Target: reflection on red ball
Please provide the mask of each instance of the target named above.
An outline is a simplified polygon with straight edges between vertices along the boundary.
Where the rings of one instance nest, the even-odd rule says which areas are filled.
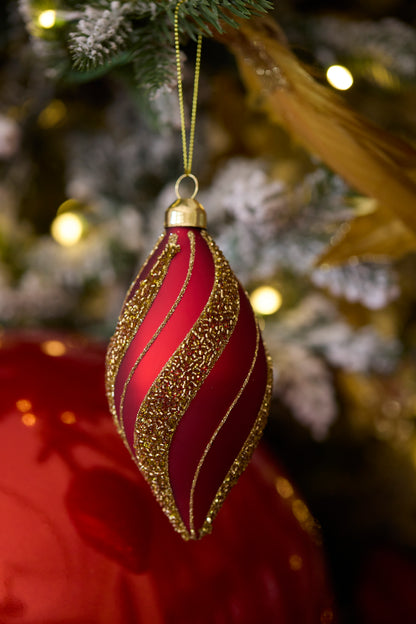
[[[0,349],[0,623],[136,624],[328,624],[335,621],[319,541],[312,518],[275,461],[261,448],[221,509],[212,534],[197,542],[185,542],[176,534],[158,506],[115,431],[108,412],[104,388],[104,348],[89,341],[58,335],[20,334],[2,335]]]

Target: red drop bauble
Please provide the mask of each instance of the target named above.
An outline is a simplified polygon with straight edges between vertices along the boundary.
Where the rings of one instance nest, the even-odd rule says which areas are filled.
[[[307,509],[276,462],[261,447],[255,451],[252,461],[220,510],[212,534],[199,541],[184,541],[171,527],[115,431],[107,407],[103,382],[105,349],[88,341],[60,335],[2,334],[0,346],[0,622],[21,624],[70,622],[74,624],[327,624],[335,621],[317,529]]]
[[[110,405],[117,427],[139,468],[175,529],[186,539],[200,537],[211,531],[213,520],[228,493],[246,467],[264,429],[270,404],[272,373],[255,317],[248,298],[221,252],[204,228],[183,226],[168,227],[129,291],[107,354],[107,391]]]

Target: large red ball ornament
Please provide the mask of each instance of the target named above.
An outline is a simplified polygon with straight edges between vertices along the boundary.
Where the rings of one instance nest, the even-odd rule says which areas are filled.
[[[185,539],[198,538],[211,531],[213,519],[231,488],[246,467],[263,431],[269,409],[272,381],[271,365],[267,358],[258,326],[248,298],[223,255],[205,229],[205,214],[201,205],[193,199],[178,199],[167,212],[165,233],[130,288],[114,335],[108,348],[106,381],[110,408],[120,433],[142,473],[174,527]]]
[[[370,546],[367,553],[363,556],[357,581],[355,606],[358,620],[369,624],[414,624],[416,620],[416,602],[415,597],[416,575],[416,559],[412,551],[401,548],[379,544],[375,546]]]
[[[275,461],[262,448],[257,449],[251,463],[222,506],[212,533],[200,541],[184,541],[171,527],[115,431],[107,407],[103,382],[104,348],[85,340],[56,335],[2,334],[0,348],[0,623],[21,624],[70,622],[74,624],[298,624],[330,624],[335,619],[317,530],[307,509]]]

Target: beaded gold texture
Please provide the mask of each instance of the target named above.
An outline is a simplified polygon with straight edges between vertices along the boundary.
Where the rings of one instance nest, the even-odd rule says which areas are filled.
[[[240,313],[239,284],[224,256],[210,236],[202,229],[201,234],[210,249],[214,263],[214,284],[208,300],[197,321],[156,378],[139,408],[134,429],[134,459],[172,525],[186,539],[196,539],[212,531],[213,520],[229,492],[247,466],[263,432],[269,408],[272,386],[272,369],[270,359],[267,355],[268,371],[266,388],[261,407],[253,426],[238,455],[234,460],[211,505],[202,527],[196,532],[193,525],[193,496],[201,467],[216,437],[242,393],[250,378],[257,358],[261,338],[258,326],[255,352],[249,371],[239,392],[208,442],[193,479],[190,497],[190,531],[182,519],[176,504],[169,476],[169,452],[174,433],[183,415],[224,350],[235,328]],[[129,346],[151,306],[165,279],[172,259],[180,250],[175,233],[170,235],[168,241],[147,277],[140,282],[131,298],[127,297],[113,337],[108,348],[106,385],[109,403],[118,430],[130,452],[123,425],[122,410],[126,388],[136,367],[141,360],[144,352],[138,358],[124,386],[119,414],[116,409],[114,397],[115,381],[119,367]],[[170,311],[145,349],[147,351],[174,312],[186,289],[194,266],[195,252],[194,232],[189,231],[190,257],[188,272],[180,292]],[[140,279],[140,274],[132,286]]]
[[[272,362],[270,357],[266,352],[267,364],[267,379],[264,397],[258,414],[253,426],[240,451],[229,470],[224,480],[219,488],[210,508],[206,518],[199,532],[200,537],[212,531],[212,524],[213,520],[219,511],[231,488],[235,485],[249,463],[253,453],[260,440],[267,421],[270,405],[273,381]]]
[[[217,427],[205,448],[197,467],[192,483],[190,494],[190,526],[191,534],[195,536],[194,521],[194,498],[195,490],[200,472],[207,456],[214,442],[220,431],[226,422],[231,412],[241,396],[251,376],[256,362],[258,353],[260,336],[258,325],[256,323],[256,344],[255,351],[249,371],[239,391],[235,397],[231,405]],[[211,507],[207,515],[210,517]],[[212,523],[212,516],[211,519],[209,523]]]
[[[127,442],[121,418],[118,414],[116,408],[114,394],[117,372],[125,354],[139,327],[151,306],[161,286],[169,268],[170,263],[174,256],[180,251],[180,247],[177,243],[178,235],[171,233],[164,249],[147,277],[140,282],[136,291],[129,300],[130,292],[145,267],[147,262],[142,268],[138,276],[131,286],[128,293],[119,319],[114,334],[111,339],[107,350],[106,361],[106,390],[110,409],[118,431],[129,450],[131,450]],[[161,243],[162,235],[157,244]],[[153,251],[158,247],[156,245]]]
[[[145,355],[156,340],[174,313],[184,294],[189,283],[193,270],[195,258],[195,237],[193,232],[189,230],[188,235],[190,243],[190,258],[186,278],[176,299],[169,312],[164,319],[149,342],[139,356],[131,370],[124,385],[120,403],[119,413],[121,415],[123,411],[124,401],[128,386],[135,371]]]
[[[179,513],[172,490],[169,475],[169,449],[175,431],[182,416],[222,353],[234,330],[239,314],[238,282],[223,255],[213,241],[206,233],[202,232],[213,256],[215,271],[214,283],[208,302],[197,321],[152,385],[139,410],[136,421],[134,445],[138,466],[151,487],[159,503],[174,527],[186,540],[194,536],[188,530]]]

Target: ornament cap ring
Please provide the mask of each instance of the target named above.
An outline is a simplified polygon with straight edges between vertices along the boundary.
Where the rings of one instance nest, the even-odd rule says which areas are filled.
[[[165,213],[165,227],[196,227],[202,229],[206,229],[207,224],[206,213],[202,205],[196,200],[192,198],[182,199],[184,198],[178,198],[167,210]]]
[[[181,200],[184,199],[194,199],[198,193],[199,187],[198,181],[195,175],[191,173],[183,173],[177,180],[175,186],[175,191],[177,198]],[[182,181],[187,178],[190,178],[194,184],[194,189],[192,194],[188,198],[183,197],[180,193],[180,185]]]
[[[168,209],[165,214],[165,227],[195,227],[205,229],[207,224],[205,211],[203,207],[195,198],[199,188],[197,177],[190,173],[184,173],[176,180],[175,189],[177,199]],[[183,197],[180,193],[180,183],[186,178],[190,178],[194,184],[193,193],[187,197]]]

